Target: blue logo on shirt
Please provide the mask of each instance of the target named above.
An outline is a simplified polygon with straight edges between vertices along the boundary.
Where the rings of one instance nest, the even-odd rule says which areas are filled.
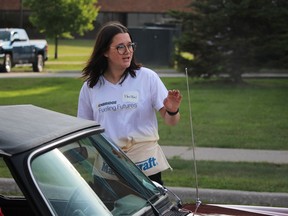
[[[140,169],[140,170],[144,171],[152,168],[157,166],[158,164],[155,157],[151,157],[146,160],[139,162],[135,163]]]

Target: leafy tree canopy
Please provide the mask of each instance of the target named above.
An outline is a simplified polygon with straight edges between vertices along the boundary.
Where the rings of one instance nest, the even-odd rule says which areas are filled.
[[[56,47],[57,47],[57,42],[59,37],[72,38],[72,33],[77,33],[83,35],[85,31],[94,29],[93,22],[97,18],[99,7],[96,7],[97,0],[32,0],[24,0],[25,6],[31,9],[31,13],[30,20],[34,26],[38,28],[41,32],[45,33],[48,38],[54,38]],[[57,58],[57,50],[55,50],[55,58]]]
[[[189,75],[194,76],[209,76],[222,73],[229,74],[233,81],[241,81],[241,74],[245,72],[250,72],[265,68],[288,68],[288,0],[193,0],[190,6],[192,12],[182,12],[174,11],[170,14],[177,19],[182,25],[183,29],[183,34],[177,41],[178,52],[176,55],[176,59],[181,70],[186,67],[189,68]],[[183,58],[182,52],[194,54],[192,59]]]

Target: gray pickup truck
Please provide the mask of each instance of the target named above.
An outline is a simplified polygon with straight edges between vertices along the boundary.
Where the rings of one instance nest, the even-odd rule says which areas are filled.
[[[40,72],[43,70],[44,64],[48,57],[47,53],[48,51],[48,44],[46,40],[30,40],[25,30],[17,28],[0,28],[0,72],[10,72],[15,65],[19,65],[32,64],[33,70],[35,72]]]

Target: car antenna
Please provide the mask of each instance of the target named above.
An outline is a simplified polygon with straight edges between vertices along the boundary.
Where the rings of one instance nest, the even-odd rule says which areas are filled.
[[[198,179],[197,170],[197,166],[195,152],[195,145],[193,129],[192,112],[191,108],[190,95],[189,87],[188,74],[188,70],[189,69],[185,68],[185,74],[187,86],[188,101],[189,111],[190,124],[191,136],[192,147],[193,157],[194,164],[195,180],[196,198],[196,207],[194,212],[193,215],[197,212],[198,209],[201,204],[201,202],[199,196]]]

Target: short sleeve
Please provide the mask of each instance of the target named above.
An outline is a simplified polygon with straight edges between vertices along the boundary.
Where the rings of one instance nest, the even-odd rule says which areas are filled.
[[[164,106],[163,102],[166,97],[167,97],[168,93],[168,91],[164,84],[158,75],[154,72],[152,75],[151,79],[152,79],[151,89],[152,101],[153,107],[158,111]]]
[[[82,87],[80,91],[78,102],[78,106],[77,117],[89,120],[94,120],[93,117],[93,111],[91,105],[89,93],[89,88],[86,82],[85,82]]]

